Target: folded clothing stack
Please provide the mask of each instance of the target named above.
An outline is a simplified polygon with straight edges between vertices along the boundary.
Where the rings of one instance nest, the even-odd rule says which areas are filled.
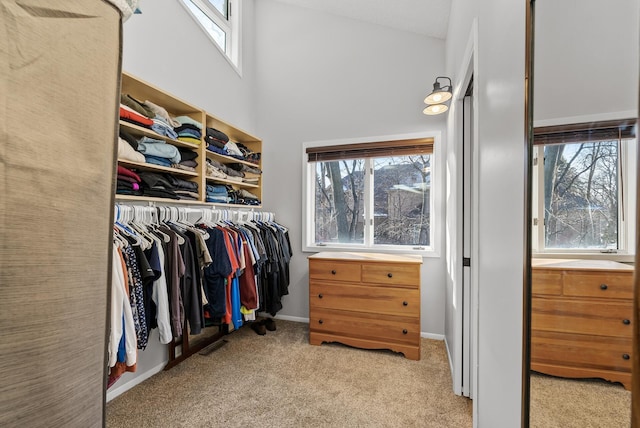
[[[206,185],[206,202],[219,203],[229,203],[228,187],[224,185]]]
[[[131,123],[148,128],[152,128],[153,122],[152,118],[156,115],[152,111],[148,109],[140,102],[128,94],[121,94],[120,101],[120,119],[124,120]]]
[[[188,116],[179,116],[174,119],[180,124],[174,127],[178,140],[194,144],[200,144],[202,135],[202,124],[196,120]]]
[[[143,194],[141,183],[141,177],[135,172],[127,168],[121,166],[117,166],[117,183],[116,194],[135,195],[139,196]]]
[[[138,140],[138,151],[145,155],[145,161],[152,164],[170,167],[174,164],[180,163],[181,159],[181,155],[177,147],[167,143],[162,140],[153,139],[145,136]]]
[[[122,104],[121,103],[119,111],[119,115],[120,119],[139,126],[145,127],[150,129],[154,121],[140,114],[134,110]]]
[[[147,100],[141,105],[154,115],[148,117],[153,119],[154,123],[151,127],[154,131],[161,135],[174,139],[177,139],[178,135],[173,128],[180,125],[176,120],[172,118],[164,108],[148,100]]]
[[[227,153],[228,155],[237,159],[244,160],[244,155],[236,143],[232,141],[228,141],[225,145],[224,149]]]
[[[172,164],[172,167],[188,171],[195,172],[198,165],[198,162],[194,159],[197,159],[198,155],[197,153],[191,150],[183,148],[178,148],[181,158],[181,162]]]
[[[255,164],[259,164],[261,157],[261,153],[255,152],[254,152],[248,148],[248,147],[241,143],[236,143],[238,149],[239,149],[243,156],[244,160]]]
[[[139,152],[135,150],[134,146],[127,140],[120,135],[118,139],[118,153],[117,157],[121,160],[126,160],[136,162],[144,163],[145,159],[144,155]],[[135,144],[136,149],[137,147],[137,142],[134,138]]]
[[[198,191],[199,187],[197,183],[185,180],[168,175],[168,180],[173,186],[174,192],[179,200],[198,200],[199,198]]]
[[[152,119],[153,121],[153,125],[151,125],[151,129],[160,135],[165,136],[172,139],[178,139],[178,134],[168,122],[164,118],[160,117],[156,117]]]
[[[168,198],[172,199],[199,200],[198,191],[199,187],[197,183],[188,181],[175,177],[171,174],[147,172],[138,172],[139,175],[142,180],[142,188],[144,196]]]
[[[205,143],[206,141],[208,149],[210,145],[216,147],[220,149],[224,149],[225,145],[229,140],[229,137],[223,132],[211,127],[207,127],[206,130]]]
[[[212,178],[227,179],[227,174],[223,171],[224,165],[223,165],[216,161],[211,159],[206,159],[206,176]]]
[[[243,179],[243,173],[235,170],[213,159],[207,159],[207,176],[217,178],[233,181],[240,183]]]
[[[174,187],[170,180],[174,177],[170,175],[143,171],[138,173],[142,181],[143,196],[166,198],[173,199],[179,199],[177,195],[174,191]]]
[[[198,122],[186,116],[181,116],[177,118],[171,117],[166,109],[148,100],[142,102],[127,94],[121,94],[120,103],[120,118],[129,122],[152,129],[158,134],[173,139],[181,139],[178,131],[174,128],[182,127],[184,122],[180,120],[181,117],[185,121],[191,121],[200,126],[195,128],[198,132],[194,139],[187,141],[199,144],[200,140],[202,125]]]
[[[229,170],[233,170],[239,172],[242,178],[242,182],[249,184],[258,184],[262,171],[257,167],[253,167],[245,164],[235,163],[225,165]]]
[[[165,123],[169,124],[172,128],[175,127],[180,126],[180,123],[170,116],[168,112],[163,107],[159,106],[148,100],[144,100],[146,101],[141,105],[155,114],[154,118],[162,119]]]
[[[237,198],[236,203],[244,205],[251,205],[256,206],[261,205],[261,201],[257,196],[252,193],[248,191],[243,189],[238,189],[240,190],[236,190],[236,196]]]

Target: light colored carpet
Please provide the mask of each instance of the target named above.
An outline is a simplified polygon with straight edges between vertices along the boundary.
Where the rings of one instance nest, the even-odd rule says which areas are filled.
[[[621,385],[595,379],[565,379],[534,373],[531,378],[530,428],[626,428],[630,427],[631,392],[624,389]]]
[[[453,394],[449,367],[443,342],[423,339],[421,361],[412,361],[389,351],[367,351],[336,344],[308,345],[308,324],[277,320],[277,331],[259,337],[250,328],[243,328],[227,337],[229,342],[222,348],[206,356],[196,355],[170,370],[156,375],[107,404],[107,427],[245,427],[249,426],[288,427],[447,427],[463,428],[472,426],[472,401]]]

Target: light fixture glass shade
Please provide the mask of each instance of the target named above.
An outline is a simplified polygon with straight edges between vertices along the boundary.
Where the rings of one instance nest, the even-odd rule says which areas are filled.
[[[443,103],[447,101],[452,98],[452,93],[444,89],[434,89],[434,91],[425,98],[424,102],[427,104],[438,104]]]
[[[426,115],[437,115],[445,112],[448,110],[448,106],[445,104],[433,104],[428,106],[422,111]]]

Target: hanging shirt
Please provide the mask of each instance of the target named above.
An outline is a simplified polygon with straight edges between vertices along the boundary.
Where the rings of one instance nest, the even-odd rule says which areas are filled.
[[[122,335],[125,334],[125,361],[127,366],[135,366],[137,359],[137,353],[136,334],[129,300],[125,285],[125,278],[122,266],[121,256],[115,244],[112,251],[112,273],[111,296],[111,309],[110,330],[108,352],[109,367],[114,367],[117,361],[118,348]]]
[[[158,259],[158,266],[154,266],[154,270],[160,267],[160,274],[157,279],[153,282],[152,291],[152,299],[156,307],[156,321],[158,329],[160,343],[167,344],[171,342],[173,338],[171,328],[169,302],[168,292],[164,266],[165,266],[165,253],[160,239],[155,238],[154,247],[157,253]]]
[[[208,301],[208,310],[212,318],[223,318],[226,312],[226,291],[225,280],[232,272],[232,266],[226,249],[223,231],[217,228],[204,228],[210,236],[206,243],[213,263],[204,268],[204,272],[203,283],[206,297]]]

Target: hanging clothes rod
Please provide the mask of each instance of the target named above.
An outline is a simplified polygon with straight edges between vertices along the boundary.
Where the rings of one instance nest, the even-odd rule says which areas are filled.
[[[226,220],[231,221],[249,221],[253,220],[266,221],[275,221],[275,215],[273,212],[237,209],[232,209],[216,207],[188,207],[156,204],[155,202],[149,202],[149,205],[136,205],[124,203],[117,203],[114,207],[114,222],[125,222],[133,220],[147,222],[156,222],[167,220],[178,220],[196,222],[200,219],[206,219],[210,221]]]

